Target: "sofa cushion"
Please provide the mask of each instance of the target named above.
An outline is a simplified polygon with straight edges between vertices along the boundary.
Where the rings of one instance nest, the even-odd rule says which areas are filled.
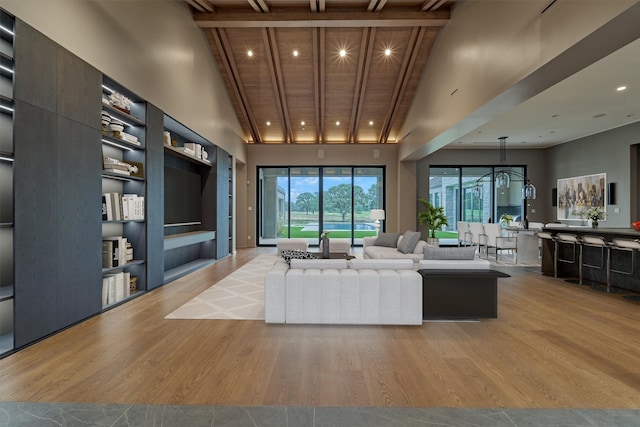
[[[419,240],[420,240],[421,234],[420,232],[406,231],[401,238],[398,243],[397,247],[398,251],[404,254],[408,254],[412,253]]]
[[[413,254],[418,254],[423,255],[423,251],[424,247],[428,244],[423,240],[419,240],[415,247],[413,251]]]
[[[314,259],[316,255],[306,251],[300,250],[285,249],[281,251],[281,255],[284,260],[288,263],[293,259]]]
[[[397,247],[398,238],[400,237],[400,233],[388,233],[380,232],[375,242],[375,246],[379,246],[395,248]]]
[[[386,269],[398,270],[409,269],[413,269],[413,261],[409,259],[353,259],[349,261],[349,269],[359,270],[366,269],[373,269],[377,270]]]
[[[317,269],[321,270],[330,269],[348,269],[347,259],[291,259],[291,269]]]
[[[438,247],[428,245],[423,248],[424,260],[474,260],[476,248],[474,246],[466,247]]]

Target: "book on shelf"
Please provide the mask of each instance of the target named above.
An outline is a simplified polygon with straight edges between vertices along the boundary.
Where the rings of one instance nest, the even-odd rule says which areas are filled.
[[[133,249],[125,237],[119,236],[102,237],[102,268],[110,268],[122,266],[133,259]],[[127,250],[130,249],[129,253],[131,258],[127,260]]]
[[[124,175],[129,177],[131,174],[131,166],[127,163],[115,158],[107,157],[103,161],[103,169],[105,172]]]
[[[102,286],[102,305],[105,306],[116,303],[130,297],[131,293],[131,286],[132,280],[137,281],[137,278],[131,276],[130,272],[118,272],[104,275],[103,277]]]
[[[139,142],[137,137],[133,135],[121,131],[120,134],[120,138],[125,141],[131,143],[131,144],[140,145],[140,142]]]
[[[106,193],[102,195],[103,210],[102,219],[107,221],[130,220],[144,220],[144,196],[139,196],[135,194],[122,194],[116,192],[112,193]]]
[[[102,220],[105,221],[109,220],[108,215],[108,211],[106,197],[103,193],[102,198]]]

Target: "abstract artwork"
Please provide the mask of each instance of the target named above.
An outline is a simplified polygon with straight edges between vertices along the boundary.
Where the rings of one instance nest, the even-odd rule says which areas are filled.
[[[605,210],[607,205],[605,203],[607,194],[606,177],[605,173],[589,175],[559,179],[557,181],[557,220],[575,220],[584,221],[586,211],[590,208],[595,207],[599,207]]]

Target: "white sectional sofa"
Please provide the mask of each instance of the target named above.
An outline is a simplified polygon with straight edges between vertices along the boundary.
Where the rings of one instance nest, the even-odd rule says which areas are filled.
[[[420,274],[415,271],[412,260],[374,260],[354,259],[349,261],[342,259],[320,259],[314,260],[292,259],[290,267],[285,261],[278,261],[266,275],[264,287],[265,297],[265,323],[327,324],[410,325],[420,325],[422,321],[422,279]]]

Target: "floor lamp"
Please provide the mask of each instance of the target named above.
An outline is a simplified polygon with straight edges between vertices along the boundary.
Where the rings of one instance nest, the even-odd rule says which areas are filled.
[[[379,233],[380,229],[380,220],[384,220],[385,218],[385,211],[382,209],[374,209],[370,211],[370,219],[376,220],[375,221],[375,225],[376,237]]]

